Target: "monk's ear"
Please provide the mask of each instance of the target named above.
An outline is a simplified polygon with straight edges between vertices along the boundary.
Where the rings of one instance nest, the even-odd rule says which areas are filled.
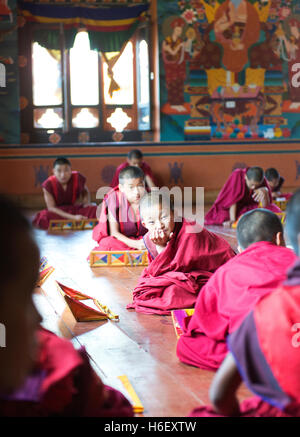
[[[275,239],[276,243],[277,246],[281,246],[285,247],[286,246],[283,234],[282,232],[278,232],[276,235]]]
[[[119,183],[118,186],[120,192],[124,192],[123,187],[123,185]]]

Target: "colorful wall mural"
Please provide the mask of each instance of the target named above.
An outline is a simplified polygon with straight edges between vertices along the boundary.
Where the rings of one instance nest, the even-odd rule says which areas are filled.
[[[158,3],[159,36],[160,40],[161,140],[221,140],[282,139],[300,139],[300,2],[295,0],[181,0],[177,2],[166,0]]]

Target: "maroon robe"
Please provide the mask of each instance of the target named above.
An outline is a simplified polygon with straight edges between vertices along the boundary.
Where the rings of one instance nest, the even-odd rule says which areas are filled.
[[[133,417],[133,410],[128,400],[119,392],[109,386],[105,386],[93,370],[83,347],[77,352],[70,341],[58,337],[49,331],[40,328],[38,335],[40,349],[35,369],[20,389],[9,395],[0,394],[0,416],[11,417],[104,417]]]
[[[170,310],[193,307],[200,289],[212,275],[215,270],[235,255],[228,243],[222,238],[202,228],[201,232],[191,233],[188,228],[196,223],[184,220],[175,224],[174,234],[164,251],[157,255],[155,247],[149,238],[149,233],[143,238],[149,254],[150,265],[144,269],[138,283],[133,292],[133,303],[127,306],[128,309],[134,308],[136,311],[148,314],[170,315]]]
[[[96,218],[96,206],[89,206],[85,207],[81,204],[76,205],[75,202],[80,197],[84,190],[86,178],[77,171],[72,171],[72,174],[65,191],[62,186],[54,175],[50,176],[41,186],[52,195],[55,201],[57,207],[63,211],[73,215],[82,215],[91,218]],[[50,220],[63,220],[63,217],[55,213],[49,211],[46,209],[40,212],[34,217],[33,222],[34,225],[42,229],[48,229]]]
[[[184,318],[183,333],[180,337],[177,344],[177,354],[180,360],[187,364],[210,370],[215,370],[220,366],[228,351],[226,339],[229,334],[238,328],[243,320],[260,298],[274,290],[284,279],[288,268],[292,265],[296,258],[294,252],[286,247],[278,246],[268,242],[261,241],[251,245],[244,251],[221,267],[216,272],[202,289],[197,299],[194,315]]]
[[[94,240],[98,242],[98,246],[93,249],[94,250],[112,251],[115,250],[125,250],[134,249],[124,243],[109,235],[108,209],[119,224],[119,229],[122,234],[133,240],[141,239],[147,230],[142,224],[139,216],[135,217],[128,201],[124,194],[120,192],[118,186],[117,186],[109,192],[104,198],[102,205],[98,224],[94,227],[92,236]]]
[[[209,211],[207,213],[205,217],[205,225],[222,225],[224,222],[229,220],[229,210],[232,205],[236,203],[237,205],[237,214],[236,218],[238,218],[247,211],[257,208],[260,204],[252,198],[253,192],[249,191],[245,181],[245,178],[248,168],[240,169],[240,168],[233,171],[221,190],[216,200]],[[266,208],[274,212],[282,212],[276,205],[272,203],[272,197],[270,188],[265,177],[261,187],[268,187],[270,203]]]
[[[110,186],[113,188],[115,188],[119,183],[119,175],[121,171],[122,170],[129,166],[129,164],[128,162],[124,162],[117,168],[113,177],[113,179]],[[145,176],[148,175],[152,180],[155,183],[154,177],[150,166],[145,162],[142,162],[141,166],[140,167],[143,172],[144,172]]]
[[[300,258],[288,272],[287,280],[278,288],[270,294],[261,299],[245,319],[239,328],[228,337],[228,347],[236,363],[237,368],[245,384],[256,396],[242,402],[240,406],[240,416],[245,417],[300,417],[300,385],[299,374],[300,366],[299,343],[300,297]],[[210,406],[202,406],[193,410],[191,416],[211,417],[219,416]]]

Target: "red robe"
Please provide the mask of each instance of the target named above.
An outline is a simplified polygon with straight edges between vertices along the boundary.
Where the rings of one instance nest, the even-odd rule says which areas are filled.
[[[98,242],[98,246],[93,249],[94,250],[112,251],[113,250],[126,250],[133,249],[124,243],[109,235],[108,210],[119,223],[119,229],[122,234],[134,240],[142,238],[147,231],[147,229],[142,225],[140,217],[135,218],[129,203],[123,194],[119,190],[118,186],[117,186],[109,192],[105,197],[102,203],[100,215],[98,224],[94,227],[92,236],[94,240]]]
[[[245,179],[247,168],[243,169],[240,168],[233,171],[221,190],[216,200],[209,211],[207,213],[205,217],[205,225],[222,225],[222,223],[229,220],[229,210],[232,204],[237,203],[237,218],[238,218],[247,211],[257,208],[259,204],[252,197],[253,192],[250,192],[246,185]],[[265,178],[261,186],[262,187],[268,187],[270,203],[266,208],[274,212],[281,212],[280,208],[272,203],[272,196],[270,188]]]
[[[263,401],[260,397],[256,396],[245,400],[241,403],[240,408],[240,417],[300,417],[300,405],[294,405],[289,407],[284,411]],[[208,406],[202,406],[194,409],[192,411],[189,415],[189,417],[225,417],[220,414],[216,413],[212,407]]]
[[[121,171],[122,170],[130,165],[129,164],[128,162],[124,162],[118,167],[117,168],[113,177],[113,179],[110,186],[113,188],[117,187],[119,183],[119,175]],[[152,180],[155,183],[153,174],[151,168],[146,162],[142,162],[140,169],[144,172],[145,176],[148,175]]]
[[[253,244],[217,271],[201,291],[197,299],[194,314],[184,320],[184,332],[179,339],[177,345],[177,355],[182,362],[205,369],[214,370],[220,366],[228,351],[226,340],[227,335],[237,329],[243,320],[260,298],[274,290],[284,279],[288,268],[292,265],[296,258],[295,254],[288,248],[274,245],[268,242],[259,242]]]
[[[91,218],[96,218],[96,206],[89,206],[85,207],[81,204],[76,205],[75,203],[84,190],[86,178],[77,171],[72,171],[72,174],[65,191],[62,186],[54,175],[50,176],[41,186],[53,196],[57,207],[63,211],[73,215],[82,215]],[[33,222],[34,225],[42,229],[48,229],[50,220],[63,220],[63,217],[55,213],[49,211],[46,209],[40,212],[34,217]]]
[[[300,417],[300,384],[299,375],[300,365],[299,342],[300,298],[300,264],[299,259],[296,263],[288,272],[287,279],[279,288],[260,300],[249,315],[245,319],[237,331],[228,337],[228,345],[242,379],[247,386],[256,396],[241,402],[240,409],[242,417]],[[191,416],[211,417],[218,416],[210,406],[196,408],[192,411]]]
[[[70,341],[58,337],[49,331],[41,328],[39,332],[40,353],[36,365],[35,372],[27,378],[22,388],[7,396],[0,394],[0,415],[7,417],[86,417],[133,417],[133,409],[129,402],[120,392],[103,384],[99,377],[93,371],[84,348],[77,352]]]
[[[149,237],[145,236],[144,241],[149,253],[150,266],[145,268],[133,293],[133,303],[127,306],[128,310],[133,308],[139,312],[150,314],[170,315],[170,310],[193,307],[200,289],[207,281],[216,269],[234,256],[234,252],[225,240],[203,228],[199,233],[189,233],[189,227],[196,223],[184,220],[175,224],[174,235],[162,253],[156,254],[153,247],[149,247]]]

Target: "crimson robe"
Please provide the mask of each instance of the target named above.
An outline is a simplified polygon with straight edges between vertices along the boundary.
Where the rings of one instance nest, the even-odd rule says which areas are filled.
[[[204,229],[195,233],[189,232],[189,227],[195,226],[195,222],[184,221],[175,223],[174,234],[166,248],[158,255],[149,238],[149,233],[143,238],[149,254],[150,265],[144,270],[133,292],[133,302],[126,307],[129,309],[133,308],[139,312],[150,314],[170,315],[170,310],[193,307],[200,289],[207,281],[215,271],[219,267],[235,255],[229,244],[222,238]]]
[[[93,249],[94,250],[112,251],[115,250],[126,250],[133,249],[126,244],[109,235],[108,209],[119,224],[119,229],[122,234],[133,240],[141,239],[147,230],[142,224],[139,215],[135,218],[131,207],[127,199],[124,194],[120,192],[118,186],[117,186],[109,192],[104,198],[102,205],[98,224],[94,227],[92,235],[93,239],[98,242],[98,246]]]
[[[50,176],[47,180],[43,182],[42,187],[52,195],[55,201],[57,207],[63,211],[73,215],[82,215],[91,218],[96,218],[96,206],[89,206],[85,207],[81,204],[76,205],[75,202],[80,197],[84,190],[86,179],[83,175],[76,171],[72,171],[72,174],[65,191],[60,183],[54,175]],[[43,229],[48,229],[50,220],[63,220],[63,217],[46,209],[38,213],[33,220],[33,224],[37,227]]]
[[[103,384],[92,368],[83,347],[77,352],[70,341],[58,337],[49,331],[40,328],[38,335],[40,349],[35,369],[25,382],[21,388],[8,395],[0,394],[0,415],[7,417],[93,417],[133,417],[133,410],[131,404],[120,392]]]
[[[114,175],[110,186],[113,188],[117,187],[119,183],[119,175],[121,171],[122,170],[130,165],[129,164],[128,162],[124,162],[118,167],[117,168]],[[144,172],[145,176],[148,175],[152,180],[155,184],[155,182],[151,167],[145,162],[143,161],[140,167],[143,172]]]
[[[284,280],[287,270],[293,263],[296,257],[293,251],[285,247],[275,245],[268,242],[261,241],[253,244],[219,269],[202,289],[197,299],[194,315],[184,319],[183,333],[180,337],[177,344],[177,355],[180,360],[187,364],[210,370],[216,370],[220,365],[228,352],[226,337],[238,327],[260,298],[274,290]]]
[[[237,213],[236,218],[239,218],[243,214],[250,210],[257,208],[259,204],[252,198],[253,192],[249,191],[245,181],[245,178],[248,168],[240,169],[240,168],[233,171],[221,190],[215,202],[205,216],[205,225],[222,225],[224,222],[229,220],[229,210],[232,205],[236,203],[237,205]],[[260,187],[268,187],[270,203],[266,208],[274,212],[282,212],[276,205],[272,203],[272,197],[271,190],[267,181],[265,177]]]
[[[241,417],[300,417],[300,382],[299,377],[300,365],[299,342],[300,298],[300,263],[299,259],[288,272],[287,280],[277,289],[260,300],[235,332],[228,337],[228,347],[236,363],[237,368],[245,384],[256,396],[242,402],[240,406]],[[210,406],[196,408],[192,411],[191,416],[213,417],[218,415]]]

